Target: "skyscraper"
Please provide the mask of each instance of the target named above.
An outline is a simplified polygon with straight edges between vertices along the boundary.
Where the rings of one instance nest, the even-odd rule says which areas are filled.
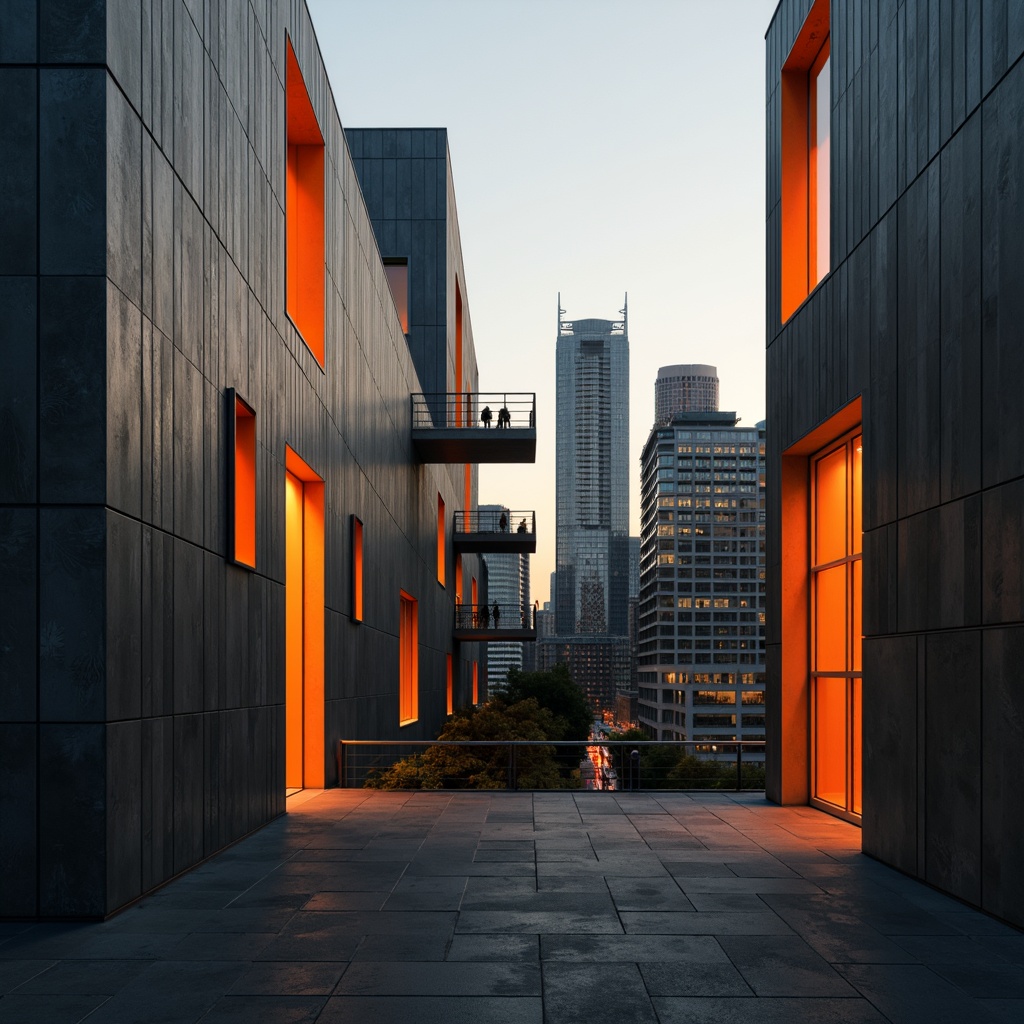
[[[559,303],[556,351],[556,634],[626,635],[629,582],[629,467],[628,444],[629,412],[629,359],[627,309],[625,303],[619,321],[592,319],[566,321]]]
[[[717,367],[704,364],[677,364],[659,368],[655,386],[655,424],[667,424],[676,412],[713,412],[719,409],[719,380],[717,374]]]
[[[559,301],[556,353],[556,569],[552,595],[555,608],[555,634],[541,641],[536,655],[541,669],[563,661],[599,713],[613,709],[618,691],[629,689],[628,613],[630,569],[628,525],[629,516],[628,403],[629,365],[627,310],[625,303],[618,321],[595,319],[566,321]]]

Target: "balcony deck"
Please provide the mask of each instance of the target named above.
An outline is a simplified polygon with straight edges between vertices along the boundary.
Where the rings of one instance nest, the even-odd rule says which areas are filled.
[[[456,605],[453,633],[454,639],[470,642],[519,641],[528,642],[536,640],[536,628],[531,616],[524,616],[518,608],[499,609],[500,613],[496,620],[493,616],[493,606],[473,605]]]
[[[491,510],[469,512],[457,511],[453,518],[453,546],[456,551],[491,553],[527,554],[536,552],[537,542],[535,527],[535,513],[531,511],[516,511],[505,513]]]
[[[288,800],[289,813],[107,922],[94,924],[0,924],[0,1018],[7,1020],[100,1020],[400,1022],[415,1020],[526,1024],[734,1022],[1004,1022],[1024,1020],[1024,934],[861,855],[859,829],[810,808],[771,806],[758,793],[392,792],[349,790],[305,791]]]
[[[532,463],[536,461],[536,411],[534,394],[468,393],[464,394],[412,394],[412,441],[419,460],[428,463]]]

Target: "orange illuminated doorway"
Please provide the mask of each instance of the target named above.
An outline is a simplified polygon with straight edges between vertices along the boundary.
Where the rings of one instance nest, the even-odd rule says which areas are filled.
[[[324,787],[324,507],[323,480],[290,448],[286,448],[285,497],[286,555],[285,573],[286,665],[285,722],[285,783],[287,791]]]
[[[861,737],[862,682],[861,642],[862,632],[862,436],[856,430],[814,455],[810,461],[812,506],[811,513],[810,595],[811,731],[811,803],[855,821],[861,816],[862,770]]]

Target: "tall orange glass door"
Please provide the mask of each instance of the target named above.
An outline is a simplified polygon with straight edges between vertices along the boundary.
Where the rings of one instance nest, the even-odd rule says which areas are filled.
[[[855,820],[861,815],[862,765],[861,757],[862,507],[861,485],[862,439],[858,430],[837,441],[811,458],[812,527],[811,532],[811,687],[812,803]]]
[[[286,452],[285,495],[286,558],[285,565],[285,658],[286,662],[285,721],[285,789],[322,788],[324,784],[324,530],[323,480],[289,448]]]

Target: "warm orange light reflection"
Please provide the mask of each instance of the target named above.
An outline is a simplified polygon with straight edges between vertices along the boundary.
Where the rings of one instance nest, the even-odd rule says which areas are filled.
[[[355,621],[363,621],[363,522],[353,515],[352,520],[352,616]]]
[[[286,39],[286,131],[287,143],[285,208],[286,226],[286,312],[320,365],[324,365],[325,248],[324,185],[324,141],[290,39]]]
[[[860,814],[861,758],[861,702],[862,593],[861,436],[854,432],[811,459],[812,501],[812,558],[811,573],[812,622],[812,692],[813,796],[852,814]]]
[[[463,597],[463,568],[462,555],[457,553],[455,563],[455,600],[457,604],[462,603]]]
[[[455,299],[456,305],[455,326],[456,330],[455,343],[455,391],[457,396],[456,403],[456,426],[468,426],[468,402],[464,401],[463,394],[464,388],[463,357],[463,303],[459,281],[456,278],[456,292]],[[467,502],[463,507],[468,511],[470,507],[467,497]]]
[[[418,601],[403,590],[400,595],[399,650],[399,683],[400,725],[408,724],[418,719]]]
[[[234,500],[234,560],[255,568],[256,560],[256,422],[254,412],[241,399],[235,399]]]
[[[479,702],[478,681],[478,662],[474,660],[472,668],[472,701],[474,705]]]
[[[324,520],[323,481],[292,449],[286,448],[285,497],[285,576],[286,742],[285,749],[287,788],[322,788],[324,784]]]
[[[829,0],[815,0],[782,69],[780,84],[780,318],[785,323],[829,269],[830,210],[829,205],[829,117],[828,74]]]
[[[403,333],[409,334],[408,293],[408,264],[406,260],[399,260],[385,260],[384,265],[385,273],[398,315]]]
[[[471,511],[473,507],[472,502],[472,464],[466,463],[464,469],[464,493],[463,508],[465,511],[463,518],[463,526],[465,533],[470,530]]]
[[[437,494],[437,579],[442,586],[446,586],[446,543],[445,503],[440,493]]]
[[[446,655],[446,712],[449,716],[453,711],[453,658],[451,652]]]

